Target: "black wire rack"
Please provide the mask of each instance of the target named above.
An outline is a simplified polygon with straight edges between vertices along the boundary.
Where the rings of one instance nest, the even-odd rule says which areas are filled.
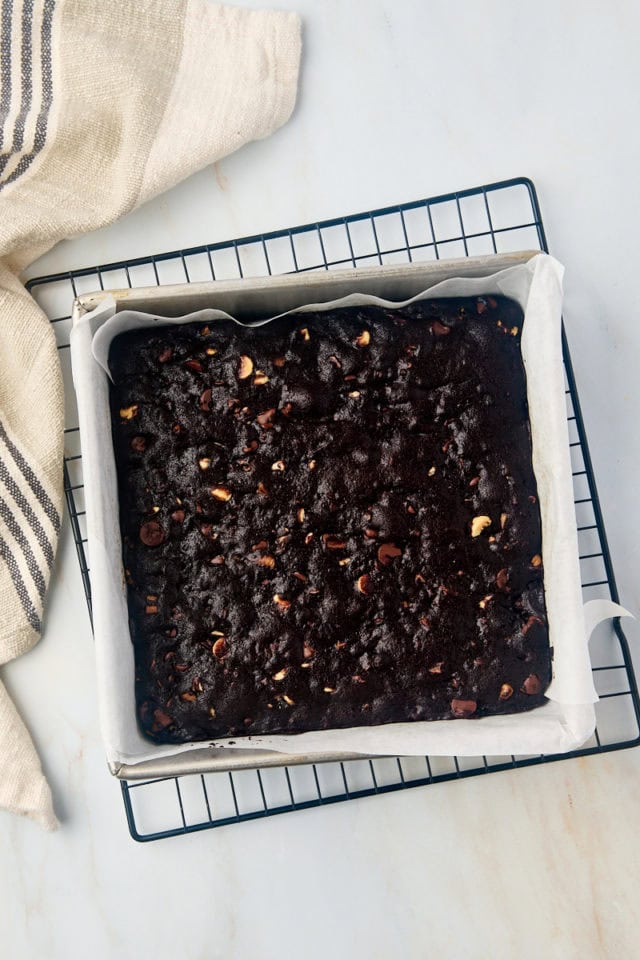
[[[529,249],[548,250],[535,187],[529,179],[519,178],[457,192],[269,233],[35,278],[27,286],[54,325],[66,382],[65,495],[90,615],[91,587],[85,547],[87,541],[81,455],[69,359],[70,305],[74,296],[96,290],[265,275],[466,256]],[[589,645],[597,694],[597,732],[583,748],[568,754],[549,756],[383,758],[193,775],[121,783],[129,831],[136,841],[149,841],[369,796],[635,746],[640,742],[640,702],[627,640],[618,619],[597,628]],[[601,598],[619,600],[566,338],[563,330],[566,396],[584,600]]]

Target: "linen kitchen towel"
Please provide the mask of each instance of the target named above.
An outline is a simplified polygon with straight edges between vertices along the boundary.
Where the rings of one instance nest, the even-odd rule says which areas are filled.
[[[295,103],[300,52],[300,23],[297,14],[250,10],[191,0],[0,0],[0,666],[30,649],[40,637],[44,601],[59,534],[62,510],[63,390],[55,342],[49,322],[19,281],[20,271],[59,240],[107,225],[182,179],[250,141],[267,136],[287,120]],[[5,689],[0,685],[0,807],[30,816],[51,830],[57,825],[49,789],[30,737]]]

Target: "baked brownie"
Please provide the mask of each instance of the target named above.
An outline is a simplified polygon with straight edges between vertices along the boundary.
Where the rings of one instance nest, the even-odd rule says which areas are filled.
[[[524,369],[519,348],[523,311],[510,299],[488,297],[417,303],[404,309],[350,308],[289,316],[260,327],[244,328],[229,322],[148,329],[119,335],[111,347],[113,439],[119,480],[120,514],[132,636],[135,649],[137,702],[142,730],[157,742],[180,742],[221,737],[511,713],[541,705],[550,677],[550,656],[544,606],[540,519],[532,464]]]

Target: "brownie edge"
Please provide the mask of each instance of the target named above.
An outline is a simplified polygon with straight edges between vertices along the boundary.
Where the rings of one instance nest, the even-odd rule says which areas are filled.
[[[419,302],[402,309],[356,307],[286,316],[254,329],[226,321],[137,330],[115,337],[110,350],[112,422],[130,623],[136,666],[135,691],[141,730],[156,743],[171,743],[424,720],[467,718],[522,712],[541,704],[552,673],[544,597],[540,514],[532,463],[525,374],[520,347],[523,311],[510,299],[488,296]]]

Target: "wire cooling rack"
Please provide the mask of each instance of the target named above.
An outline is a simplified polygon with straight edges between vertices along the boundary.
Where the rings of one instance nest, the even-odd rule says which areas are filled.
[[[86,533],[81,454],[69,359],[70,304],[76,295],[102,289],[145,286],[273,274],[456,257],[529,249],[548,250],[535,188],[529,179],[519,178],[441,196],[245,238],[36,278],[27,285],[54,325],[66,382],[65,494],[89,610],[91,615],[91,584],[85,551]],[[121,784],[129,830],[135,840],[148,841],[332,803],[633,746],[640,743],[640,701],[626,638],[618,620],[597,627],[590,644],[595,685],[599,696],[596,733],[582,749],[566,755],[463,758],[384,758],[184,776]],[[602,598],[619,601],[567,343],[563,332],[567,406],[584,600]]]

